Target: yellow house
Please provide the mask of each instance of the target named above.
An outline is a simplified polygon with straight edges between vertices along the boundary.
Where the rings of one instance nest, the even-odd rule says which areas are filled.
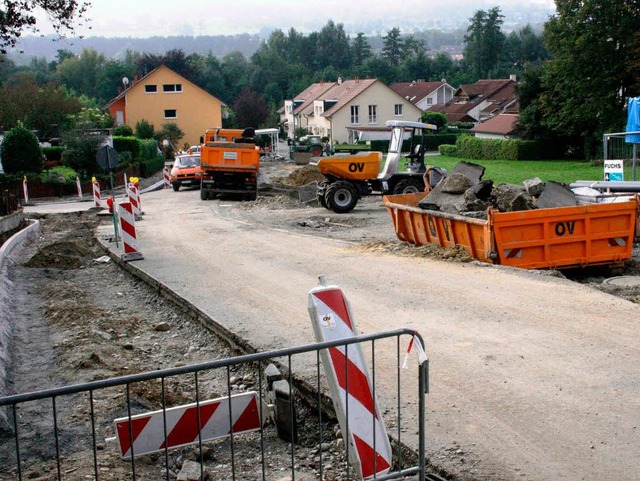
[[[185,134],[177,148],[181,148],[185,143],[189,145],[198,145],[207,128],[222,127],[222,110],[223,102],[188,80],[165,66],[160,66],[149,73],[138,81],[134,81],[132,85],[107,104],[108,111],[115,120],[116,125],[128,125],[135,129],[136,123],[143,119],[153,124],[156,131],[160,130],[163,124],[171,122],[175,123]]]

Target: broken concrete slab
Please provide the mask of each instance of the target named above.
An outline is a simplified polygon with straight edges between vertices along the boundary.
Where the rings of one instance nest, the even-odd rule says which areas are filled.
[[[467,210],[463,207],[465,203],[464,192],[480,183],[485,170],[483,166],[462,161],[454,166],[447,178],[430,191],[428,195],[418,203],[418,206],[425,209],[432,210],[458,213],[462,210]]]
[[[443,181],[441,191],[447,194],[462,194],[474,185],[473,181],[468,177],[462,173],[452,172],[453,173]]]
[[[523,186],[512,184],[502,183],[495,188],[493,192],[495,199],[495,205],[500,212],[509,212],[525,210],[529,210],[535,208],[532,198]]]
[[[523,185],[529,194],[534,197],[538,197],[542,192],[544,190],[545,184],[539,177],[536,177],[531,179],[527,179],[523,181]]]
[[[574,193],[567,185],[554,181],[548,181],[546,184],[544,189],[537,199],[536,204],[537,208],[550,208],[574,206],[578,205],[577,199]]]

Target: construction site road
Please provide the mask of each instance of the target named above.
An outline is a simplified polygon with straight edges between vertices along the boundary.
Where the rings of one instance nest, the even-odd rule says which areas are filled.
[[[636,480],[640,471],[638,422],[640,410],[640,306],[569,280],[544,273],[496,267],[473,262],[459,263],[401,256],[358,248],[354,243],[289,228],[295,222],[282,222],[279,228],[264,222],[264,209],[247,216],[250,203],[227,200],[201,201],[198,191],[172,192],[168,190],[146,193],[143,199],[144,220],[136,223],[139,249],[145,258],[130,264],[195,305],[230,331],[260,351],[314,342],[314,336],[307,310],[307,294],[322,274],[345,291],[362,334],[402,327],[414,328],[424,337],[431,367],[426,436],[427,455],[431,463],[460,480],[613,480]],[[394,367],[376,371],[380,404],[386,406],[384,385],[395,382]],[[351,216],[387,216],[379,200],[359,205]],[[320,218],[328,212],[320,208],[293,211],[290,216]],[[382,237],[393,238],[393,228],[389,218],[378,226]],[[102,239],[114,233],[108,221],[97,232]],[[103,240],[116,255],[122,255],[114,244]],[[330,218],[339,226],[341,217]],[[418,444],[409,435],[405,441]]]

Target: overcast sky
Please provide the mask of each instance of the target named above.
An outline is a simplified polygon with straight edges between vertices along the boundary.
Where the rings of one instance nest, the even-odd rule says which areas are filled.
[[[555,3],[550,0],[451,0],[444,2],[427,2],[420,0],[234,0],[229,1],[211,0],[92,0],[89,14],[91,30],[80,28],[77,33],[84,36],[129,37],[169,36],[174,35],[227,35],[239,33],[258,33],[280,28],[287,31],[291,26],[302,32],[319,31],[331,18],[335,23],[343,23],[347,32],[384,33],[388,29],[398,26],[404,31],[414,28],[430,28],[436,26],[449,26],[452,19],[466,20],[477,10],[500,6],[508,21],[511,10],[535,7],[553,9]],[[51,33],[44,22],[38,22],[43,33]]]

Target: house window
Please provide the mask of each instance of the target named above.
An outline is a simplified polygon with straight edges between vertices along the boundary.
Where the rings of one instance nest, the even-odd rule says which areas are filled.
[[[403,105],[401,104],[395,104],[394,108],[394,112],[395,116],[402,116],[403,114]]]
[[[378,122],[377,115],[377,105],[369,105],[368,108],[368,114],[369,124],[374,124]]]
[[[351,111],[351,124],[358,124],[359,122],[359,107],[358,105],[354,105],[350,107]]]
[[[322,114],[322,106],[315,106],[315,115],[319,115],[318,116]]]
[[[433,103],[433,98],[429,97],[427,99],[427,105],[432,105]]]
[[[182,92],[182,85],[180,84],[164,84],[163,87],[163,92],[166,93],[178,93]]]
[[[167,119],[173,119],[177,118],[177,110],[175,109],[168,109],[164,110],[164,118]]]
[[[157,85],[154,85],[149,84],[145,85],[145,93],[157,93]]]

